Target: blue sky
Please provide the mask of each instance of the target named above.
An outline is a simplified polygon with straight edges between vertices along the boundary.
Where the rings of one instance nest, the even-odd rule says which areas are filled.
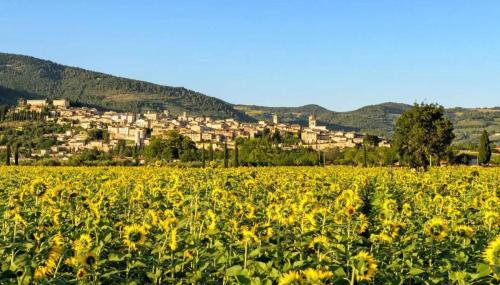
[[[280,1],[207,0],[203,1],[49,1],[0,0],[0,51],[30,55],[65,64],[171,86],[182,86],[234,103],[280,106],[296,106],[313,103],[338,111],[350,110],[366,105],[390,101],[407,103],[422,102],[437,102],[447,107],[456,106],[475,107],[500,105],[500,1],[432,0],[410,0]]]

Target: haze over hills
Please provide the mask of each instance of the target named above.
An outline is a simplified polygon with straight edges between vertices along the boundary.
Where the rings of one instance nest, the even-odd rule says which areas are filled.
[[[392,135],[396,118],[412,105],[391,102],[366,106],[356,110],[347,112],[334,112],[318,105],[307,105],[299,107],[269,107],[250,105],[236,105],[181,87],[170,87],[106,74],[63,65],[28,56],[0,53],[0,104],[13,105],[20,98],[67,98],[74,104],[91,106],[106,110],[127,111],[137,111],[167,109],[176,115],[184,111],[194,115],[203,115],[218,118],[234,118],[242,121],[271,120],[273,112],[279,115],[281,122],[307,124],[307,115],[314,114],[320,123],[332,129],[351,130],[386,136]],[[490,132],[492,141],[500,142],[500,107],[492,108],[447,108],[446,113],[455,125],[456,143],[464,144],[477,141],[480,133],[484,128]]]

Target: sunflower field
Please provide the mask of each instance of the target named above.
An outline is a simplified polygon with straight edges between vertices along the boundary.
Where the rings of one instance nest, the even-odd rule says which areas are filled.
[[[184,169],[157,167],[66,168],[62,167],[0,167],[0,284],[443,284],[491,284],[500,282],[500,168],[448,167],[434,168],[426,172],[416,172],[405,169],[335,167],[289,167],[221,169]]]

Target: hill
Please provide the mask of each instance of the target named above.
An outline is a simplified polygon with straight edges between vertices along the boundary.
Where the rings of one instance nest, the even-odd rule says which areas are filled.
[[[231,117],[247,121],[252,119],[240,111],[234,109],[232,105],[219,99],[202,94],[185,88],[164,86],[146,82],[118,77],[106,74],[63,65],[32,57],[5,53],[0,53],[0,102],[13,103],[20,97],[66,98],[75,103],[105,109],[120,111],[133,111],[167,109],[176,114],[186,111],[191,114],[212,116],[218,118],[227,118]]]
[[[298,123],[302,125],[307,125],[308,115],[315,114],[319,124],[325,125],[332,129],[349,130],[391,137],[394,130],[395,123],[400,114],[412,106],[411,105],[389,102],[376,105],[369,105],[353,111],[343,112],[334,112],[317,105],[309,105],[298,107],[269,107],[249,105],[235,105],[236,109],[240,110],[259,120],[271,120],[273,113],[278,114],[282,122],[293,123]],[[477,143],[480,135],[483,129],[488,130],[491,135],[490,139],[495,143],[500,144],[500,107],[492,108],[450,108],[445,110],[446,116],[454,123],[456,138],[453,143],[463,145]]]
[[[346,112],[335,112],[317,105],[307,105],[299,107],[269,107],[249,105],[236,105],[236,109],[240,110],[257,119],[262,120],[270,120],[273,113],[278,114],[282,122],[293,123],[298,123],[302,125],[307,125],[309,115],[314,113],[320,125],[325,125],[332,129],[359,131],[382,135],[388,135],[392,133],[394,123],[398,116],[407,109],[411,107],[410,105],[395,103],[385,103],[381,104],[365,106],[357,110]]]
[[[273,113],[278,114],[282,122],[306,125],[310,114],[315,114],[319,124],[325,125],[332,129],[349,130],[391,137],[395,123],[400,114],[412,106],[410,105],[391,102],[366,106],[356,110],[347,112],[335,112],[314,104],[297,107],[269,107],[250,105],[234,105],[213,97],[181,87],[172,87],[119,77],[60,64],[28,56],[0,53],[0,104],[13,105],[20,98],[67,98],[74,104],[90,106],[105,110],[128,111],[137,112],[147,110],[167,109],[176,115],[185,111],[190,114],[211,116],[215,118],[234,118],[242,121],[271,120]],[[446,115],[454,122],[456,136],[455,143],[460,144],[476,143],[483,129],[487,129],[492,136],[491,140],[500,145],[500,107],[493,108],[452,108],[446,110]]]

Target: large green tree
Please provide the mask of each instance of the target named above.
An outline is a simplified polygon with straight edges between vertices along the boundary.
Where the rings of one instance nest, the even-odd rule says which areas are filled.
[[[446,156],[446,151],[454,137],[453,130],[453,126],[449,119],[444,116],[444,108],[436,104],[423,104],[416,104],[411,108],[403,113],[397,120],[395,132],[393,139],[393,144],[398,153],[401,161],[412,167],[426,167],[432,164],[433,158],[438,160]]]
[[[488,131],[484,130],[480,138],[478,153],[478,164],[484,165],[488,164],[491,158],[491,153],[492,155],[491,148]]]
[[[196,147],[193,141],[192,141],[187,137],[180,134],[174,130],[170,130],[165,136],[161,137],[152,137],[148,146],[145,148],[144,153],[146,160],[151,161],[160,160],[164,160],[168,161],[180,159],[182,161],[187,161],[196,160]]]

